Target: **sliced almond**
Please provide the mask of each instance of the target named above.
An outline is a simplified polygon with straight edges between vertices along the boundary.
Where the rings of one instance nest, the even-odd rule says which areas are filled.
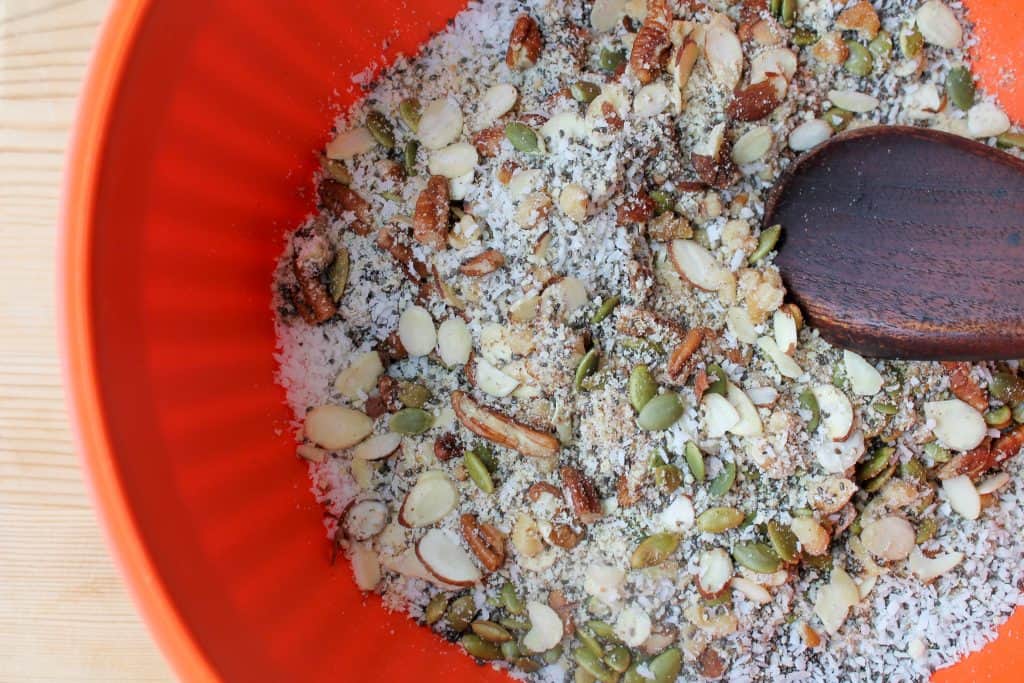
[[[516,172],[509,181],[507,186],[510,197],[516,200],[521,199],[534,190],[539,183],[542,176],[542,171],[535,169],[524,169]]]
[[[307,413],[304,424],[304,433],[307,438],[327,450],[341,450],[355,445],[367,437],[373,429],[373,420],[364,413],[351,409],[335,405],[322,405],[314,408]]]
[[[398,334],[403,346],[410,357],[423,356],[427,355],[434,350],[437,340],[436,331],[432,317],[426,309],[416,304],[406,309],[399,318]]]
[[[554,115],[539,128],[541,134],[554,147],[572,141],[579,141],[586,140],[590,133],[590,124],[575,112],[561,112]]]
[[[668,87],[658,81],[642,87],[635,96],[633,104],[633,111],[639,118],[644,118],[656,116],[666,109],[670,103],[670,95]]]
[[[927,119],[932,118],[945,107],[945,100],[934,83],[921,84],[915,89],[907,93],[904,98],[904,107],[909,117],[917,119]]]
[[[476,361],[475,374],[476,386],[484,392],[497,397],[509,396],[521,382],[499,370],[486,360],[479,357]]]
[[[821,420],[827,435],[834,441],[844,441],[849,437],[854,423],[853,405],[844,393],[834,386],[822,384],[815,386],[811,390],[819,406],[821,414]]]
[[[311,444],[302,444],[298,446],[296,451],[298,456],[312,463],[322,463],[327,457],[326,451],[318,447]]]
[[[622,596],[622,588],[626,579],[625,571],[613,566],[596,564],[587,567],[584,579],[583,588],[585,592],[608,605],[617,605]]]
[[[457,586],[470,586],[480,581],[482,577],[481,573],[474,563],[469,553],[443,531],[430,528],[416,544],[416,555],[430,574],[443,582]]]
[[[531,628],[523,638],[522,643],[527,652],[536,653],[545,652],[555,647],[562,640],[564,633],[564,624],[556,611],[546,604],[536,601],[528,601],[526,607]]]
[[[528,322],[534,319],[538,312],[540,304],[540,296],[536,294],[529,294],[514,302],[509,308],[509,319],[516,322]]]
[[[399,511],[398,520],[401,525],[412,528],[417,528],[431,525],[447,516],[458,504],[458,490],[443,470],[427,470],[420,475],[416,483],[407,493]]]
[[[967,115],[967,131],[972,138],[985,138],[997,136],[1009,130],[1011,123],[1006,113],[992,102],[979,102],[971,107]]]
[[[469,359],[472,349],[472,336],[466,323],[460,318],[452,318],[445,320],[440,326],[437,333],[437,349],[442,362],[449,367],[465,364]]]
[[[762,336],[757,339],[758,346],[775,364],[778,370],[782,376],[792,379],[799,378],[804,372],[802,368],[789,356],[785,354],[772,337]]]
[[[957,567],[965,558],[964,553],[958,551],[940,554],[933,557],[926,556],[919,548],[915,547],[909,556],[908,567],[922,582],[929,583]]]
[[[496,271],[502,267],[505,263],[505,258],[502,253],[494,249],[488,249],[468,259],[461,264],[459,269],[462,274],[471,277],[483,277]]]
[[[752,163],[762,158],[769,150],[773,142],[773,135],[770,126],[758,126],[746,132],[732,145],[732,159],[736,164],[743,165]]]
[[[347,160],[359,155],[370,151],[377,146],[377,142],[367,128],[359,127],[349,130],[340,132],[325,146],[325,153],[328,158],[336,160]]]
[[[929,0],[918,8],[916,15],[916,24],[926,42],[947,49],[955,49],[961,45],[963,32],[960,24],[952,10],[941,0]]]
[[[826,141],[834,132],[832,126],[822,119],[811,119],[797,126],[789,135],[788,143],[791,149],[798,152],[807,151]]]
[[[379,354],[376,350],[358,355],[349,366],[339,374],[335,381],[334,386],[339,393],[350,400],[355,400],[366,395],[375,387],[378,379],[384,372],[384,367]]]
[[[712,598],[720,594],[733,578],[734,569],[732,560],[728,552],[720,548],[717,548],[701,552],[698,564],[697,584],[700,592],[705,597]]]
[[[981,498],[973,483],[968,475],[961,475],[941,481],[943,490],[952,509],[966,519],[975,520],[980,516],[981,508]]]
[[[861,396],[873,396],[881,390],[883,379],[878,370],[859,355],[844,349],[843,356],[844,364],[847,376],[850,381],[851,388],[854,393]]]
[[[735,407],[723,396],[719,394],[705,394],[702,401],[704,407],[707,432],[709,438],[719,438],[736,425],[740,420],[739,414]]]
[[[845,441],[837,441],[826,440],[817,446],[815,454],[819,463],[826,472],[833,474],[842,474],[859,461],[865,451],[865,444],[863,432],[859,430],[854,430]]]
[[[478,123],[480,128],[485,128],[491,125],[501,117],[513,109],[518,99],[518,91],[512,84],[502,83],[490,87],[480,98],[478,113]]]
[[[736,576],[731,581],[732,588],[740,593],[753,602],[760,605],[769,604],[772,600],[772,595],[761,585],[744,577]]]
[[[916,533],[912,525],[904,518],[894,515],[890,515],[864,524],[860,535],[860,539],[866,549],[874,555],[888,561],[895,561],[904,559],[909,556],[916,544]]]
[[[796,517],[791,521],[790,528],[800,543],[803,550],[812,556],[819,556],[825,553],[828,549],[830,537],[828,531],[812,517]]]
[[[856,91],[848,90],[833,90],[829,90],[829,100],[836,106],[847,111],[858,113],[864,113],[872,111],[879,106],[879,101],[876,97]]]
[[[376,468],[370,461],[359,459],[353,459],[349,464],[349,471],[352,478],[360,490],[367,491],[373,489],[373,480],[376,473]]]
[[[461,176],[449,179],[449,195],[451,200],[457,201],[464,200],[472,186],[475,176],[475,172],[471,169]],[[459,222],[468,217],[471,220],[475,220],[467,213]],[[449,239],[453,238],[450,233]]]
[[[680,494],[664,509],[660,515],[660,519],[661,525],[665,530],[675,532],[683,532],[688,530],[693,527],[695,519],[695,512],[693,504],[688,496]]]
[[[478,404],[464,392],[456,391],[452,395],[452,407],[461,423],[469,430],[483,438],[503,446],[514,449],[527,456],[546,458],[555,456],[560,448],[559,441],[553,435],[539,431],[517,422],[511,418],[490,408]]]
[[[544,549],[541,531],[535,519],[528,513],[520,512],[517,516],[511,532],[511,540],[518,553],[525,557],[533,557],[541,553]]]
[[[541,306],[557,312],[562,320],[566,320],[576,311],[588,303],[589,299],[585,284],[579,279],[572,277],[564,277],[545,288],[541,296]]]
[[[370,461],[378,460],[386,458],[393,454],[401,445],[402,434],[388,433],[377,435],[370,438],[357,445],[352,451],[352,457],[358,459]]]
[[[987,434],[988,428],[981,413],[965,402],[958,399],[951,399],[943,401],[926,402],[923,407],[926,420],[934,424],[932,431],[943,446],[957,451],[969,451],[978,446]]]
[[[347,507],[343,514],[341,523],[346,537],[357,542],[367,541],[381,533],[387,524],[388,520],[388,508],[382,501],[375,499],[368,499],[354,502]]]
[[[747,395],[755,406],[762,407],[772,407],[777,401],[779,397],[779,391],[773,387],[766,386],[764,387],[753,387],[746,390]]]
[[[734,32],[726,26],[716,24],[708,26],[704,34],[704,51],[712,73],[718,81],[730,90],[734,89],[738,83],[743,70],[743,53],[740,41]]]
[[[652,623],[648,614],[642,609],[636,606],[629,606],[621,611],[614,626],[615,635],[629,647],[638,647],[644,643],[650,635],[652,630]]]
[[[776,343],[780,350],[785,354],[790,355],[795,351],[798,341],[796,320],[787,312],[780,309],[773,312],[773,330]]]
[[[417,132],[417,137],[424,146],[431,150],[439,150],[454,142],[461,135],[463,127],[463,117],[461,109],[453,99],[443,98],[430,103],[423,109]]]
[[[850,609],[860,601],[859,589],[856,584],[843,569],[837,567],[832,570],[829,583],[819,588],[814,604],[814,612],[821,619],[826,631],[830,634],[836,633],[845,621]]]
[[[728,431],[739,436],[751,437],[761,435],[763,431],[763,424],[756,408],[744,391],[730,381],[727,385],[726,399],[736,410],[740,419]]]
[[[728,328],[736,337],[739,341],[750,344],[756,343],[758,338],[758,334],[747,310],[741,307],[731,307],[726,314],[726,321]]]
[[[582,222],[586,219],[589,212],[590,204],[590,198],[585,188],[578,184],[574,183],[570,183],[563,187],[559,195],[558,204],[563,213],[572,220],[578,223]]]
[[[595,31],[602,32],[610,31],[618,25],[625,13],[626,0],[595,0],[591,8],[590,19],[591,26]]]
[[[434,151],[428,159],[428,168],[431,175],[437,175],[453,179],[472,173],[479,160],[478,152],[474,146],[465,142],[459,142]]]
[[[797,54],[788,48],[772,48],[759,53],[751,59],[750,70],[750,77],[751,83],[758,83],[767,79],[774,75],[781,75],[788,81],[794,77],[798,64]]]
[[[844,477],[838,476],[829,476],[813,480],[808,486],[808,501],[814,509],[824,514],[834,514],[844,507],[858,490],[856,483]]]
[[[670,257],[675,268],[682,278],[694,286],[707,291],[716,291],[730,279],[731,274],[727,268],[719,262],[713,254],[695,241],[689,240],[673,240],[669,246]]]
[[[371,546],[362,543],[353,545],[350,551],[350,559],[356,584],[361,591],[372,591],[377,587],[382,577],[380,562],[377,554]]]
[[[980,495],[986,495],[994,493],[1006,485],[1011,479],[1010,475],[1006,472],[999,472],[982,481],[977,486],[977,490]]]

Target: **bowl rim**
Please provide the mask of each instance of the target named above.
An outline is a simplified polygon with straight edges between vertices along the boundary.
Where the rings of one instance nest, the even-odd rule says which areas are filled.
[[[94,332],[91,254],[96,231],[95,210],[98,173],[110,131],[110,115],[118,98],[127,62],[153,0],[114,0],[99,31],[83,85],[67,151],[58,223],[58,253],[57,312],[58,342],[73,439],[90,498],[116,564],[149,631],[179,679],[191,681],[221,681],[198,640],[173,601],[146,544],[131,507],[115,459],[95,366],[96,348]]]

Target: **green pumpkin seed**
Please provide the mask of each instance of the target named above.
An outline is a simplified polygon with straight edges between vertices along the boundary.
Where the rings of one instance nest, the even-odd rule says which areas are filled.
[[[485,466],[489,472],[494,473],[497,469],[498,464],[493,452],[488,446],[478,443],[470,450],[477,455],[477,456]]]
[[[731,604],[732,602],[733,595],[731,587],[727,587],[718,594],[710,598],[703,599],[703,604],[708,607],[712,607]]]
[[[674,201],[672,197],[669,193],[662,190],[654,190],[648,193],[650,198],[655,204],[655,214],[660,215],[672,211],[674,205]]]
[[[624,65],[626,58],[626,54],[624,50],[614,50],[607,48],[603,48],[599,55],[599,65],[602,70],[608,72],[614,72]]]
[[[630,558],[630,566],[635,569],[647,568],[659,565],[667,559],[677,548],[681,539],[680,534],[668,532],[660,532],[648,536],[640,542]]]
[[[878,475],[862,484],[862,489],[869,493],[874,493],[881,489],[884,484],[892,477],[899,463],[894,462],[888,466]]]
[[[837,107],[833,107],[824,112],[822,117],[836,132],[841,131],[845,129],[853,117],[852,113]]]
[[[726,395],[728,386],[728,377],[719,364],[709,364],[706,370],[707,376],[717,378],[708,387],[705,391],[705,394],[713,394]]]
[[[676,393],[669,392],[652,397],[644,406],[637,418],[637,426],[646,431],[660,431],[670,428],[682,415],[684,410],[682,402]]]
[[[415,140],[410,140],[406,142],[403,152],[403,166],[406,176],[411,177],[416,176],[416,160],[419,148],[419,142]]]
[[[914,458],[900,465],[900,474],[902,478],[916,480],[924,484],[927,480],[928,474],[926,468],[918,459]]]
[[[331,265],[328,275],[329,277],[329,287],[332,300],[337,304],[342,299],[346,289],[350,270],[350,259],[348,250],[343,247],[338,247],[335,258]]]
[[[680,469],[673,465],[665,465],[654,469],[654,477],[656,485],[660,487],[664,492],[670,493],[677,489],[682,483],[683,479],[682,473]]]
[[[708,490],[709,494],[714,497],[720,497],[725,495],[732,487],[736,478],[737,468],[735,462],[725,462],[723,471],[712,481]]]
[[[418,132],[418,127],[421,116],[421,106],[419,101],[415,98],[409,98],[403,100],[399,105],[399,116],[408,128],[414,133]]]
[[[509,640],[500,644],[500,649],[505,660],[508,661],[513,662],[522,657],[522,652],[517,642],[513,640]]]
[[[877,403],[872,404],[872,409],[881,414],[890,416],[895,415],[899,412],[898,406],[894,404],[885,402],[877,402]]]
[[[503,627],[499,624],[488,620],[478,620],[471,623],[471,628],[474,633],[485,640],[494,643],[504,643],[513,640],[513,636]]]
[[[816,431],[820,423],[820,409],[816,397],[810,389],[806,389],[800,394],[798,399],[801,406],[811,412],[812,416],[807,425],[807,431],[812,434]]]
[[[643,338],[633,339],[627,338],[620,342],[624,348],[640,352],[647,352],[664,355],[665,351],[664,347],[658,342]]]
[[[522,657],[514,662],[514,665],[522,671],[528,673],[532,673],[537,671],[542,667],[539,663],[531,659],[524,657]]]
[[[460,643],[469,654],[481,660],[495,660],[502,659],[502,653],[500,648],[493,643],[489,642],[474,634],[466,634],[461,638]]]
[[[338,182],[344,185],[350,185],[352,181],[352,176],[343,162],[323,157],[322,162],[322,167],[327,175]]]
[[[721,533],[737,527],[743,522],[745,515],[741,510],[731,507],[713,507],[706,510],[698,516],[696,522],[699,529],[707,533]]]
[[[833,566],[833,560],[831,555],[827,553],[817,556],[803,554],[801,558],[803,565],[822,571],[830,571]]]
[[[629,650],[625,646],[617,645],[605,656],[605,662],[612,670],[620,674],[625,672],[630,666],[632,658]]]
[[[857,481],[864,482],[875,477],[888,467],[895,453],[895,447],[886,446],[878,449],[866,460],[858,465],[856,472]]]
[[[796,562],[799,557],[797,546],[797,539],[789,527],[775,520],[771,520],[766,524],[766,529],[769,540],[774,551],[782,561],[789,563]]]
[[[580,391],[585,378],[592,374],[597,369],[600,359],[600,352],[596,347],[589,350],[580,361],[575,372],[574,383],[574,390]]]
[[[587,670],[581,667],[577,667],[574,672],[573,677],[573,683],[594,683],[597,679]]]
[[[618,642],[618,637],[615,633],[614,628],[606,622],[599,620],[590,620],[585,624],[589,630],[597,636],[605,640],[614,642]]]
[[[899,38],[900,49],[905,58],[915,58],[924,46],[924,38],[920,31],[915,27],[905,27],[901,32]]]
[[[634,662],[621,679],[621,683],[650,683],[651,679],[649,679],[639,673],[639,668],[642,662]]]
[[[633,368],[628,383],[628,393],[630,402],[634,409],[639,413],[653,397],[657,394],[658,386],[652,375],[646,365],[638,365]]]
[[[486,494],[490,494],[494,492],[494,484],[493,479],[486,465],[477,453],[472,450],[468,450],[464,455],[463,459],[466,470],[470,478],[478,488]]]
[[[431,393],[427,387],[423,385],[414,383],[401,383],[397,396],[400,402],[407,408],[421,408],[428,402],[431,397]]]
[[[946,88],[948,96],[955,106],[965,112],[973,106],[975,99],[975,87],[971,73],[965,66],[959,66],[949,69],[946,80]]]
[[[938,442],[931,442],[924,445],[923,450],[931,459],[934,463],[946,463],[951,459],[951,455],[948,450],[940,446]]]
[[[600,93],[600,87],[593,83],[586,81],[578,81],[570,86],[570,92],[575,100],[585,103],[589,103],[595,99]]]
[[[537,134],[528,126],[519,122],[511,122],[505,126],[505,135],[515,149],[524,153],[533,154],[539,153],[540,149]]]
[[[598,655],[588,648],[582,647],[574,651],[573,656],[576,662],[581,667],[597,680],[603,683],[612,683],[615,678],[614,674],[602,663]]]
[[[891,35],[882,29],[868,45],[868,49],[874,57],[882,62],[886,62],[890,59],[893,49],[893,41]]]
[[[395,413],[389,421],[390,431],[405,435],[418,435],[428,430],[433,425],[433,416],[428,412],[419,408],[405,408]]]
[[[849,528],[849,532],[851,536],[859,536],[862,530],[862,522],[861,515],[858,514],[854,520],[851,524]]]
[[[673,683],[680,674],[682,666],[682,651],[674,647],[665,650],[651,660],[648,666],[654,677],[654,683]]]
[[[519,615],[524,614],[526,610],[525,606],[522,600],[518,595],[513,584],[506,582],[502,587],[500,593],[500,599],[502,604],[507,611],[512,614]]]
[[[427,625],[433,625],[443,617],[448,605],[448,597],[440,593],[432,597],[424,611],[424,620]]]
[[[525,619],[507,617],[499,620],[500,625],[511,631],[523,632],[527,631],[532,627],[529,621]]]
[[[607,318],[617,306],[620,302],[620,298],[617,294],[607,298],[606,298],[599,307],[591,319],[591,324],[598,324]]]
[[[451,602],[447,610],[446,615],[447,620],[450,627],[457,632],[463,632],[467,630],[472,622],[477,610],[475,604],[473,597],[470,595],[464,595]]]
[[[1010,406],[1004,405],[1000,407],[995,408],[987,412],[984,417],[987,424],[992,427],[1001,428],[1010,422],[1012,418],[1012,412]]]
[[[846,40],[845,42],[849,50],[849,56],[844,64],[844,68],[850,73],[856,76],[866,76],[871,73],[873,66],[873,58],[868,49],[855,40]]]
[[[915,541],[918,545],[924,543],[933,538],[937,531],[938,527],[937,520],[933,517],[929,517],[921,521],[917,529]]]
[[[1024,424],[1024,401],[1016,404],[1013,408],[1012,413],[1012,417],[1015,422],[1019,424]]]
[[[786,26],[789,27],[793,25],[796,13],[797,0],[782,0],[781,4],[780,13],[781,22]]]
[[[581,644],[599,659],[604,656],[603,648],[600,643],[594,635],[585,629],[579,629],[576,634],[577,637]]]
[[[542,658],[546,664],[550,665],[556,663],[561,657],[563,653],[563,647],[559,644],[543,653]]]
[[[776,247],[780,237],[782,229],[781,224],[776,224],[762,231],[759,238],[757,247],[747,260],[750,265],[755,264],[761,260]]]
[[[1013,404],[1019,402],[1024,401],[1024,378],[1019,377],[1012,373],[1005,371],[998,371],[992,374],[992,379],[989,383],[988,387],[991,394],[996,398],[1005,403]]]
[[[370,133],[379,144],[388,149],[394,148],[395,144],[395,138],[392,126],[385,116],[378,111],[370,111],[367,115],[365,124]]]
[[[685,447],[684,456],[690,471],[696,481],[703,482],[706,476],[706,469],[703,455],[697,445],[692,441],[688,441]]]
[[[771,0],[769,9],[772,16],[779,17],[781,13],[782,0]]]
[[[781,565],[781,560],[769,546],[760,542],[739,542],[734,545],[732,555],[735,561],[742,566],[759,573],[770,574],[778,570]]]
[[[1024,133],[1005,132],[997,137],[996,142],[998,147],[1005,149],[1011,148],[1024,149]]]
[[[815,32],[805,28],[797,28],[794,32],[792,41],[797,47],[806,47],[815,44],[818,40],[818,36]]]

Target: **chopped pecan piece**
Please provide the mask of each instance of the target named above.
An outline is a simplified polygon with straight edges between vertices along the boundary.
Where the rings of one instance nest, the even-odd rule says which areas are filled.
[[[702,182],[717,189],[727,189],[738,179],[739,173],[731,157],[727,141],[723,143],[717,159],[706,155],[691,154],[691,160],[695,172]]]
[[[509,160],[505,160],[496,171],[496,177],[501,184],[506,185],[510,182],[515,173],[520,167],[516,162]]]
[[[770,78],[736,90],[732,99],[727,107],[727,113],[731,118],[741,121],[749,122],[759,120],[767,116],[778,107],[781,102],[774,80]]]
[[[533,66],[539,58],[544,44],[544,40],[537,22],[530,15],[524,14],[517,18],[510,35],[508,48],[506,54],[506,63],[509,68],[515,70],[524,70]]]
[[[641,223],[645,223],[653,217],[656,207],[654,202],[645,191],[641,190],[631,196],[621,205],[617,208],[617,223],[621,225]]]
[[[530,486],[526,495],[531,502],[537,502],[542,494],[546,493],[551,495],[558,499],[562,499],[562,491],[553,485],[547,482],[537,482]]]
[[[532,457],[551,457],[557,454],[560,448],[559,442],[553,435],[536,430],[488,407],[480,405],[464,392],[455,390],[452,395],[452,407],[460,422],[472,432],[485,439]]]
[[[569,602],[562,591],[557,589],[550,592],[549,597],[549,606],[558,614],[562,621],[565,635],[569,636],[573,635],[575,628],[573,613],[574,611],[574,604]]]
[[[505,139],[504,125],[499,123],[474,133],[471,137],[471,141],[480,156],[486,158],[495,157],[500,153],[502,141]]]
[[[1024,424],[1022,424],[995,440],[992,449],[994,464],[1000,464],[1019,453],[1024,446]]]
[[[576,531],[569,524],[560,523],[552,526],[548,539],[552,544],[565,549],[570,549],[575,547],[582,539],[584,535],[581,531]]]
[[[610,128],[616,130],[623,130],[625,123],[614,106],[611,102],[606,101],[602,102],[601,109],[602,117]]]
[[[301,297],[298,308],[304,319],[311,324],[319,324],[331,318],[338,312],[323,277],[334,257],[334,249],[327,238],[316,231],[300,240],[296,240],[293,262],[293,271],[299,285]]]
[[[624,308],[620,306],[616,323],[616,331],[630,336],[644,338],[667,336],[674,341],[683,339],[687,332],[680,324],[669,318],[650,309],[641,307]]]
[[[671,45],[669,34],[673,18],[667,0],[648,0],[646,17],[634,40],[630,57],[630,67],[642,84],[651,83],[663,70]]]
[[[616,481],[616,489],[618,505],[623,508],[633,507],[640,499],[640,494],[637,487],[631,484],[628,476],[624,474],[618,477]]]
[[[374,223],[370,204],[356,192],[347,186],[333,179],[324,179],[319,185],[319,196],[321,205],[335,218],[341,218],[343,214],[351,212],[356,217],[350,225],[351,229],[358,234],[367,235],[373,230]]]
[[[505,539],[499,530],[491,524],[479,523],[476,517],[471,514],[463,514],[460,518],[460,525],[462,534],[470,548],[484,567],[491,572],[495,571],[501,567],[505,560]]]
[[[463,444],[457,435],[449,432],[435,439],[434,448],[435,457],[442,462],[462,457],[464,450]]]
[[[446,249],[449,226],[449,188],[448,179],[442,176],[431,176],[426,186],[417,199],[413,221],[413,235],[417,241],[438,250]]]
[[[390,226],[386,226],[378,231],[377,245],[389,253],[398,263],[406,277],[414,284],[420,286],[430,275],[430,270],[428,266],[414,257],[411,248],[399,241],[395,234],[394,229]]]
[[[993,465],[994,461],[991,439],[986,438],[979,446],[968,452],[957,454],[939,469],[937,475],[939,479],[948,479],[965,474],[974,479]]]
[[[386,411],[393,413],[399,410],[403,407],[399,397],[400,389],[400,385],[397,379],[385,374],[378,379],[377,389]]]
[[[693,356],[704,340],[707,330],[703,328],[694,328],[689,330],[681,343],[673,350],[668,359],[667,368],[668,375],[673,379],[680,382],[685,382],[688,378],[694,363]]]
[[[494,272],[504,265],[505,259],[502,253],[493,249],[489,249],[469,259],[461,264],[459,270],[464,275],[472,277],[480,277]]]
[[[407,351],[402,343],[397,330],[390,333],[385,339],[378,343],[377,348],[385,365],[408,357]]]
[[[702,677],[709,679],[716,679],[721,677],[725,672],[726,668],[726,664],[717,650],[713,647],[709,645],[703,650],[698,658],[698,668]]]
[[[701,369],[697,374],[695,378],[694,387],[697,402],[700,402],[705,391],[711,386],[711,382],[705,370]]]
[[[970,371],[971,365],[966,362],[953,362],[945,361],[940,364],[949,372],[950,389],[957,398],[967,403],[980,412],[984,413],[988,409],[989,401],[988,394],[971,375]]]
[[[836,20],[835,27],[841,30],[855,30],[863,37],[870,40],[876,37],[881,27],[880,18],[869,0],[862,0],[855,5],[841,12]]]
[[[583,524],[591,524],[597,521],[603,514],[600,500],[592,483],[579,469],[563,465],[560,469],[560,475],[576,518]]]

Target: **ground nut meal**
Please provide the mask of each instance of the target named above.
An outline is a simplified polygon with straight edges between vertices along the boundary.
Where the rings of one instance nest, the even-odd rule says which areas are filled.
[[[766,194],[795,157],[844,129],[886,122],[941,128],[1019,152],[1024,143],[994,99],[976,90],[966,60],[972,37],[960,3],[941,0],[485,0],[470,5],[414,59],[403,59],[372,83],[360,78],[366,99],[343,118],[324,152],[318,214],[296,230],[280,262],[275,292],[281,381],[301,423],[300,444],[335,552],[350,561],[357,584],[476,657],[537,681],[878,681],[917,681],[987,642],[1021,599],[1024,547],[1019,453],[1024,442],[1024,381],[1018,361],[979,364],[878,361],[832,348],[804,323],[772,262],[783,226],[761,227]]]

